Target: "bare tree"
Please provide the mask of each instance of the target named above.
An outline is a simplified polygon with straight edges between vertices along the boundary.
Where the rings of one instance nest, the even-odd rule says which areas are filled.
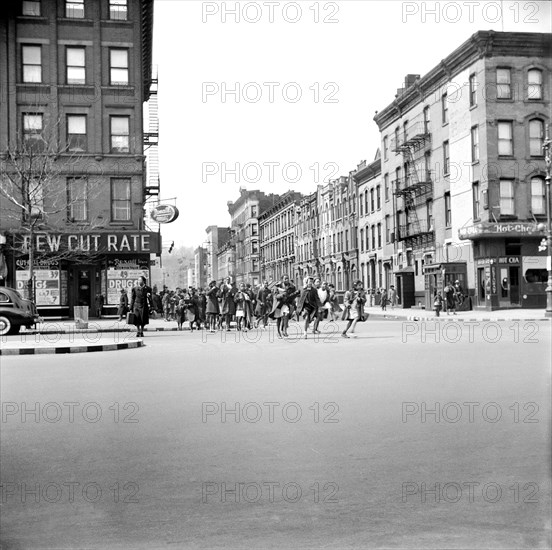
[[[22,246],[13,246],[14,250],[29,254],[29,296],[35,300],[34,265],[37,254],[35,240],[36,233],[48,231],[89,230],[99,225],[98,218],[87,219],[86,224],[81,224],[70,214],[86,208],[91,195],[99,194],[98,187],[90,189],[87,178],[82,178],[82,172],[78,172],[77,167],[81,165],[83,159],[77,138],[64,146],[60,146],[59,137],[60,119],[43,127],[43,115],[29,115],[25,120],[26,128],[18,134],[14,143],[8,145],[8,149],[0,153],[0,210],[3,220],[10,220],[12,226],[25,236]],[[90,259],[90,253],[79,250],[58,250],[48,255],[48,259]],[[71,172],[71,166],[75,168],[75,191],[69,192],[63,175]]]

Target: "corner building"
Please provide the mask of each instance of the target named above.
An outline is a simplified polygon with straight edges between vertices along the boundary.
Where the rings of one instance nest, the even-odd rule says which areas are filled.
[[[35,235],[35,295],[39,312],[46,316],[69,317],[77,305],[90,306],[93,317],[95,296],[103,293],[106,314],[115,314],[121,288],[130,289],[141,274],[150,275],[150,263],[160,252],[160,233],[148,231],[145,224],[144,205],[148,195],[159,192],[147,186],[144,150],[143,105],[150,96],[153,17],[153,0],[25,0],[6,3],[0,23],[0,154],[20,140],[34,139],[47,129],[61,152],[57,158],[54,185],[68,202],[58,213],[45,216]],[[4,199],[0,206],[0,233],[6,237],[7,285],[23,290],[28,279],[28,236]],[[49,210],[50,195],[43,198],[45,212]]]
[[[488,309],[519,307],[541,307],[545,305],[546,257],[538,248],[543,236],[546,217],[545,190],[545,166],[542,146],[546,127],[550,122],[551,57],[552,35],[541,33],[508,33],[482,31],[475,34],[423,77],[408,75],[395,100],[374,117],[381,133],[383,179],[391,182],[393,201],[387,202],[384,214],[393,220],[392,242],[386,248],[393,258],[393,274],[399,295],[403,295],[403,307],[421,305],[431,309],[434,292],[442,291],[447,282],[459,280],[469,298],[464,307]]]

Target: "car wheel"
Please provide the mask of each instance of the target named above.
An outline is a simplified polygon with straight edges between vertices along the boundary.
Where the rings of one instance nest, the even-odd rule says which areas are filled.
[[[5,316],[0,316],[0,336],[3,336],[9,334],[12,330],[13,329],[12,324],[9,318]]]

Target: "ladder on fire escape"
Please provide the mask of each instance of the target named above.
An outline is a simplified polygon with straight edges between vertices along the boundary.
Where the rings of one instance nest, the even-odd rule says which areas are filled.
[[[158,231],[159,226],[153,222],[148,218],[148,213],[158,202],[160,191],[159,154],[158,148],[159,142],[159,121],[158,98],[158,69],[155,65],[152,69],[152,74],[150,90],[150,96],[147,103],[147,123],[148,131],[143,133],[143,143],[147,166],[146,181],[144,189],[145,206],[146,214],[146,225],[148,229]]]

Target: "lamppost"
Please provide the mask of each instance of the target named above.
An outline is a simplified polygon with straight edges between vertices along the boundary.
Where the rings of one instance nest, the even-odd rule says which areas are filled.
[[[552,317],[552,229],[551,210],[552,206],[551,201],[551,192],[550,188],[551,184],[551,167],[552,163],[551,154],[551,142],[549,134],[548,125],[546,131],[546,136],[543,144],[543,148],[545,160],[546,172],[545,182],[546,186],[546,195],[547,229],[547,267],[548,275],[547,286],[545,290],[547,297],[547,302],[545,314],[546,317]]]

